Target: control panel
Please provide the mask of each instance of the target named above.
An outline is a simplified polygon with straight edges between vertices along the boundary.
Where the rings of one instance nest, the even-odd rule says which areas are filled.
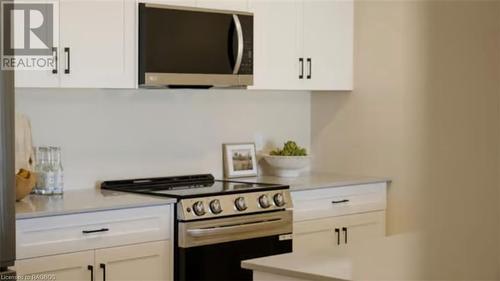
[[[291,197],[289,190],[274,190],[272,191],[267,191],[247,193],[243,193],[206,197],[183,199],[177,204],[178,220],[192,220],[228,216],[240,214],[265,212],[275,210],[293,208]]]

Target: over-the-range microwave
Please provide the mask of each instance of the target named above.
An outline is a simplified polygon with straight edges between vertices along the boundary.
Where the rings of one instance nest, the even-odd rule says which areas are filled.
[[[251,13],[175,6],[145,3],[140,3],[139,8],[139,74],[138,81],[140,87],[155,87],[159,86],[178,87],[243,87],[253,84],[253,17]]]

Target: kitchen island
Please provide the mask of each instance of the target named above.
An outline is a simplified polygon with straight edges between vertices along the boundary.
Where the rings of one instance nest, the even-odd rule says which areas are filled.
[[[364,241],[353,245],[341,247],[327,247],[306,252],[297,252],[243,261],[242,267],[253,271],[253,277],[255,281],[285,280],[289,281],[300,280],[324,281],[359,280],[419,280],[419,246],[422,242],[422,238],[416,235],[398,235]]]

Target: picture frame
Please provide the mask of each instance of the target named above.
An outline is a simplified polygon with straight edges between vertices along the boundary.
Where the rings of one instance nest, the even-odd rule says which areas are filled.
[[[248,177],[257,176],[258,172],[257,162],[256,155],[256,148],[254,143],[227,143],[223,145],[223,155],[224,177],[227,178],[231,178]]]

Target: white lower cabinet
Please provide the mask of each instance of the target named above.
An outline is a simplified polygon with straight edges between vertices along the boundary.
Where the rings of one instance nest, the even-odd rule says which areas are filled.
[[[374,183],[349,186],[308,190],[292,192],[292,197],[294,205],[294,224],[293,251],[305,251],[328,247],[335,247],[341,245],[349,245],[364,240],[385,236],[386,196],[387,183]]]
[[[102,281],[106,280],[113,281],[138,280],[170,280],[171,268],[169,261],[170,246],[168,241],[160,241],[128,246],[118,247],[73,253],[19,260],[16,263],[16,270],[19,276],[32,277],[26,280],[36,280],[35,277],[44,280],[57,280],[80,281],[97,280]]]
[[[161,280],[173,280],[172,223],[172,217],[173,213],[171,205],[157,206],[125,209],[18,220],[16,224],[16,245],[18,256],[15,267],[19,276],[33,276],[28,280],[84,280],[88,281]]]

